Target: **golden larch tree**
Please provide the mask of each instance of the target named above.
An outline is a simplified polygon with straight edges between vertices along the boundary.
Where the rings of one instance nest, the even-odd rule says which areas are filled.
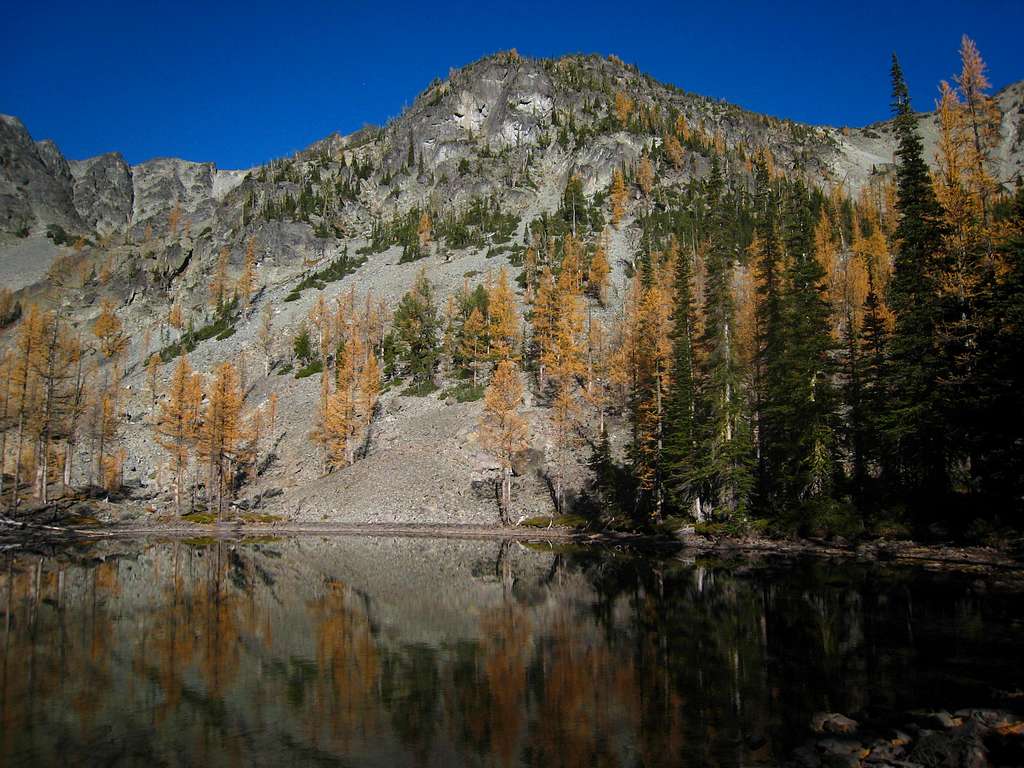
[[[621,91],[617,91],[614,96],[614,110],[616,118],[622,128],[626,128],[634,109],[634,101],[625,93]]]
[[[194,383],[194,373],[186,355],[181,355],[178,360],[171,378],[165,398],[162,404],[155,428],[157,442],[170,456],[174,477],[174,499],[176,515],[181,516],[182,489],[190,458],[190,450],[197,436],[199,404],[195,401],[197,394]]]
[[[172,304],[172,305],[168,313],[167,321],[170,326],[178,330],[184,329],[184,321],[182,311],[180,305],[176,302]]]
[[[606,301],[607,286],[610,269],[606,253],[606,247],[603,239],[598,245],[590,264],[587,283],[589,292],[603,307]]]
[[[248,309],[254,291],[256,278],[255,239],[251,237],[247,244],[243,269],[237,283],[235,292],[240,304],[244,309]]]
[[[627,197],[627,192],[623,175],[621,170],[616,168],[613,172],[610,194],[611,202],[611,222],[617,229],[625,212]]]
[[[509,524],[511,517],[511,491],[513,464],[516,459],[528,446],[526,422],[518,412],[522,403],[523,391],[517,366],[512,360],[501,360],[484,395],[484,410],[481,418],[480,433],[483,446],[499,460],[502,474],[499,515],[503,524]]]
[[[158,385],[159,368],[161,363],[161,359],[159,353],[155,353],[148,358],[146,369],[146,383],[150,398],[150,402],[151,406],[155,405],[159,396]]]
[[[228,291],[228,268],[230,256],[230,249],[226,246],[220,250],[217,263],[213,277],[209,287],[208,302],[211,307],[219,307],[223,305]]]
[[[486,358],[486,347],[487,327],[483,315],[478,307],[474,307],[465,321],[462,330],[462,355],[468,363],[472,371],[473,385],[478,384],[479,370]]]
[[[432,234],[432,221],[429,213],[425,209],[421,214],[418,224],[417,233],[419,248],[425,252],[430,246]]]
[[[488,334],[490,342],[490,359],[497,361],[517,359],[520,342],[520,335],[514,294],[511,287],[507,270],[503,266],[499,271],[497,280],[488,287]]]
[[[119,357],[127,348],[128,340],[123,331],[123,324],[116,314],[114,303],[110,300],[104,299],[101,303],[101,311],[93,325],[93,333],[98,341],[101,353],[106,359],[113,359]]]
[[[207,393],[208,402],[202,418],[202,425],[199,431],[198,448],[199,455],[206,463],[208,471],[208,498],[212,503],[212,497],[216,492],[218,521],[222,518],[224,494],[233,483],[233,465],[238,453],[242,436],[242,423],[241,418],[242,398],[237,371],[231,363],[225,362],[216,367],[213,381]]]
[[[666,135],[663,140],[663,146],[667,157],[674,167],[678,170],[682,170],[685,160],[685,152],[678,138],[673,135]]]
[[[637,170],[637,183],[641,190],[645,198],[649,197],[653,188],[655,177],[653,165],[648,157],[645,153],[641,158]]]

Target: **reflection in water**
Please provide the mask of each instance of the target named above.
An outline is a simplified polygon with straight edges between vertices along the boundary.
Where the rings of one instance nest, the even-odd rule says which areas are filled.
[[[0,572],[0,610],[4,611],[0,720],[0,765],[329,765],[632,766],[773,764],[803,737],[812,711],[859,713],[987,705],[996,689],[1014,689],[1024,684],[1019,642],[1022,601],[1018,594],[979,594],[977,581],[904,569],[802,560],[772,566],[633,556],[584,549],[563,554],[511,544],[417,540],[344,539],[245,543],[112,544],[45,555],[5,555]]]

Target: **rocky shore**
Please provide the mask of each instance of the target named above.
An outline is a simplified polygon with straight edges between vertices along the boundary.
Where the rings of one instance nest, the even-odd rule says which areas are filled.
[[[786,764],[787,768],[858,768],[862,766],[874,768],[981,768],[1024,765],[1024,721],[1017,715],[1005,710],[968,708],[955,711],[917,711],[884,718],[867,718],[862,722],[838,713],[817,713],[809,726],[812,734],[806,742],[795,750]],[[1013,692],[1008,697],[1021,697],[1020,692]]]

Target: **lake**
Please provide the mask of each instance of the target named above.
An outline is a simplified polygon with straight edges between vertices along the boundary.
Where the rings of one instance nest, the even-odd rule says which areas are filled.
[[[0,765],[9,766],[84,765],[211,766],[706,766],[774,765],[807,737],[811,714],[820,711],[878,715],[915,709],[988,706],[1024,686],[1024,600],[1019,592],[989,578],[896,565],[806,558],[724,560],[678,552],[634,552],[614,548],[435,539],[303,537],[266,541],[115,542],[0,554],[3,646],[0,697]]]

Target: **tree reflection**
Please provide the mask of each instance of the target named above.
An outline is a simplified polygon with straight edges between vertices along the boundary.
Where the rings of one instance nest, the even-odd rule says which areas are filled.
[[[377,558],[384,547],[338,541],[313,545],[210,542],[110,546],[7,556],[0,567],[0,610],[4,611],[0,716],[0,764],[112,764],[122,761],[205,765],[298,764],[629,766],[775,764],[803,737],[812,711],[887,710],[977,702],[993,689],[1024,685],[1016,622],[1024,603],[1017,594],[976,594],[969,579],[946,579],[877,567],[795,560],[780,567],[641,556],[587,549],[557,554],[505,545],[450,544],[454,564],[433,574],[423,571],[418,547],[388,543],[396,568],[427,575],[428,584],[383,579],[375,564],[357,568],[346,559],[349,545]]]
[[[314,627],[318,674],[309,721],[314,741],[322,726],[328,725],[332,749],[342,752],[349,750],[353,738],[365,739],[377,733],[379,718],[377,692],[380,669],[380,658],[365,607],[355,592],[341,582],[331,580],[325,584],[321,596],[306,604]]]

